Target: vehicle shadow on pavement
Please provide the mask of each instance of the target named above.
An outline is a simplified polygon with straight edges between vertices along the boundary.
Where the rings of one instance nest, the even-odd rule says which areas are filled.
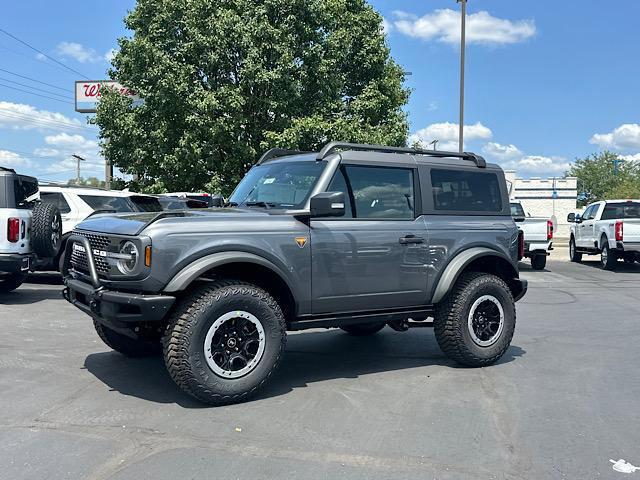
[[[21,287],[14,291],[0,294],[0,305],[28,305],[47,300],[62,300],[61,288],[57,287],[44,289],[26,289]]]
[[[30,273],[25,283],[32,284],[36,284],[59,285],[63,285],[62,275],[58,272],[38,272],[34,273]]]
[[[615,270],[606,271],[602,269],[600,262],[594,258],[594,259],[583,260],[577,265],[581,265],[605,272],[612,273],[612,274],[619,273],[640,273],[640,263],[626,263],[622,261],[617,262]]]
[[[457,369],[465,369],[449,359],[439,350],[431,329],[425,328],[403,333],[390,331],[387,327],[382,333],[368,337],[353,337],[338,330],[301,332],[289,335],[286,351],[278,371],[256,398],[261,399],[280,396],[313,383],[345,378],[355,379],[364,375],[437,365]],[[138,359],[127,358],[113,351],[87,355],[85,362],[86,369],[113,390],[124,394],[159,403],[176,403],[186,408],[202,408],[207,406],[193,399],[179,390],[169,377],[161,357]],[[513,344],[497,364],[510,363],[527,352]]]

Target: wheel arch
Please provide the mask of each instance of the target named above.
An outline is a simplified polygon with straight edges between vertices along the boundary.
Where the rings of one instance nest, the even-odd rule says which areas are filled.
[[[208,255],[192,262],[177,273],[164,288],[164,292],[175,293],[187,290],[199,277],[219,277],[246,281],[262,288],[274,296],[280,305],[287,320],[291,319],[296,313],[297,308],[295,290],[283,272],[274,264],[261,256],[246,252],[220,252]]]
[[[505,280],[516,299],[521,292],[517,291],[517,287],[512,280],[519,277],[519,273],[510,260],[505,257],[495,250],[485,247],[474,247],[463,251],[456,255],[448,264],[445,268],[439,279],[433,294],[432,299],[433,304],[439,303],[451,289],[463,272],[474,271],[490,273],[495,275]]]

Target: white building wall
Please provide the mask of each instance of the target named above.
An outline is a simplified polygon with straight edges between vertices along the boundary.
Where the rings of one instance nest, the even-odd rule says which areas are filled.
[[[516,200],[521,202],[525,211],[532,216],[549,218],[554,216],[557,222],[555,236],[559,238],[569,238],[569,225],[566,220],[568,214],[577,211],[577,177],[557,178],[534,178],[526,179],[518,178],[515,171],[506,171],[505,176],[511,189],[510,194],[512,200]]]

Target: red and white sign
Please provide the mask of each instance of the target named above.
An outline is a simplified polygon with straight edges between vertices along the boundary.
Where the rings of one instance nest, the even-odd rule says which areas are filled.
[[[103,80],[99,81],[75,81],[75,111],[82,113],[95,113],[97,105],[101,97],[101,93],[106,89],[116,90],[122,94],[131,98],[136,103],[141,102],[141,98],[128,88],[114,81],[108,80]]]

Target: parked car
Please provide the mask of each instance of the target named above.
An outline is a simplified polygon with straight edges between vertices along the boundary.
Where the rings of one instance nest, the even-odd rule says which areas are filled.
[[[461,364],[476,367],[494,364],[508,348],[515,328],[515,302],[526,293],[527,283],[519,278],[520,235],[512,219],[503,170],[474,154],[339,143],[329,143],[317,155],[271,150],[248,172],[229,199],[229,208],[139,214],[95,215],[78,225],[66,248],[64,297],[92,317],[97,334],[108,346],[126,355],[139,356],[163,350],[167,370],[179,388],[202,401],[217,405],[242,401],[262,387],[271,377],[284,352],[287,330],[338,327],[353,335],[372,335],[387,326],[403,332],[432,316],[436,340],[446,355]]]
[[[56,185],[49,184],[40,186],[39,195],[33,195],[31,199],[39,198],[44,203],[49,203],[55,205],[61,213],[62,219],[62,248],[56,257],[39,262],[38,268],[59,270],[61,266],[61,260],[66,242],[71,233],[78,223],[96,212],[104,211],[117,213],[130,212],[159,212],[164,210],[157,198],[153,196],[128,191],[106,190],[97,188]]]
[[[511,214],[519,229],[523,232],[525,245],[525,249],[524,256],[531,259],[531,265],[534,270],[540,270],[545,269],[548,252],[553,249],[552,242],[554,231],[554,222],[550,219],[539,217],[532,217],[526,213],[520,202],[510,202]]]
[[[569,249],[571,262],[580,262],[583,254],[592,255],[601,255],[601,267],[609,271],[615,269],[619,258],[629,263],[640,260],[640,200],[607,200],[593,203],[587,206],[582,215],[572,213],[568,215],[567,221],[571,223],[571,228]]]
[[[54,205],[41,203],[37,198],[38,183],[36,178],[18,174],[12,169],[0,167],[0,292],[8,292],[20,287],[38,260],[54,258],[59,252],[61,241],[61,214]]]
[[[220,195],[212,195],[208,193],[179,192],[171,192],[162,195],[166,196],[182,198],[196,200],[207,203],[207,207],[222,207],[224,203],[224,198]]]
[[[157,197],[164,211],[165,210],[183,210],[187,209],[208,208],[208,203],[203,201],[187,198],[167,196],[165,195],[161,195]]]

